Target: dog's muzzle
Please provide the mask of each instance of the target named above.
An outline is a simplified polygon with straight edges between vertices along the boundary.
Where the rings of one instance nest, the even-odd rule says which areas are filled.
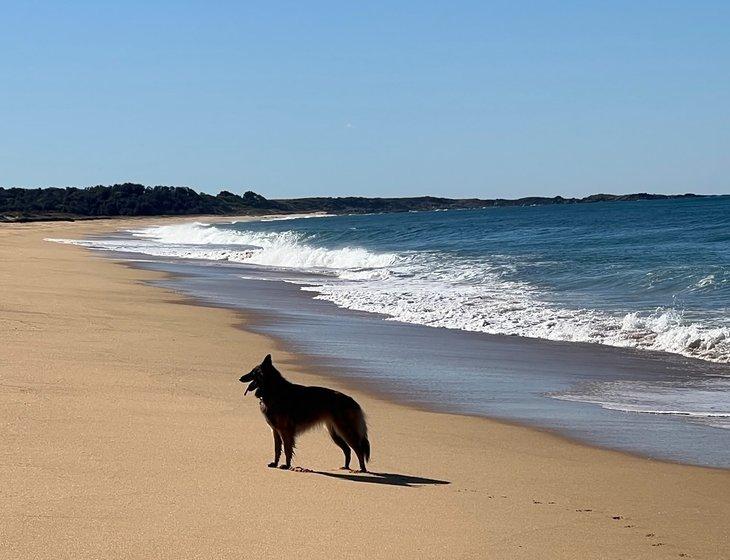
[[[248,394],[249,391],[254,391],[258,389],[258,386],[255,380],[248,385],[244,393],[244,396]]]
[[[247,395],[249,391],[254,391],[259,388],[257,382],[250,373],[243,376],[238,380],[242,383],[250,382],[245,391],[243,396]]]

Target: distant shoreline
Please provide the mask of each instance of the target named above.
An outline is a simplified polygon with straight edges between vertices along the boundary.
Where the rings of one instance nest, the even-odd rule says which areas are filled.
[[[468,209],[479,209],[495,207],[514,207],[656,200],[707,198],[726,195],[702,195],[690,193],[674,195],[639,193],[621,195],[607,194],[595,194],[580,198],[552,197],[525,197],[514,199],[485,199],[473,198],[457,199],[429,196],[393,198],[365,197],[312,197],[292,199],[268,199],[250,190],[240,196],[224,190],[217,195],[201,193],[187,187],[147,186],[126,183],[109,186],[99,186],[80,189],[74,187],[34,189],[0,187],[0,222],[69,221],[126,217],[144,217],[218,215],[222,216],[308,213],[355,214]]]

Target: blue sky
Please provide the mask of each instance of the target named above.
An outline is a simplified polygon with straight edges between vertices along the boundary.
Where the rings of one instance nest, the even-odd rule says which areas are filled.
[[[730,185],[730,2],[615,2],[366,2],[254,2],[1,2],[0,29],[0,186],[83,186],[127,181],[189,186],[208,191],[253,189],[269,197],[336,195],[405,196],[423,194],[490,197],[648,191],[667,192],[729,193]]]

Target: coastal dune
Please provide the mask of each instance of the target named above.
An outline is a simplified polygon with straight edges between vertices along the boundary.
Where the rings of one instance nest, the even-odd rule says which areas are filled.
[[[306,369],[306,361],[265,337],[246,331],[247,316],[224,309],[199,306],[179,295],[145,283],[162,275],[134,269],[74,246],[45,242],[47,237],[77,237],[147,223],[143,220],[101,222],[14,224],[0,225],[0,468],[0,558],[507,558],[697,558],[718,559],[730,556],[730,471],[666,463],[582,445],[549,433],[484,419],[426,412],[394,404],[318,376]],[[367,411],[373,448],[372,475],[340,472],[341,454],[321,429],[301,437],[295,463],[309,472],[289,472],[265,468],[273,453],[271,436],[253,397],[244,398],[239,378],[268,353],[292,381],[330,386],[351,393]]]

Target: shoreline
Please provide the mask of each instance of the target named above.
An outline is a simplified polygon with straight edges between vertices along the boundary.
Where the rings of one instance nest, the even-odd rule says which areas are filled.
[[[61,429],[60,435],[77,437],[81,429],[94,431],[108,409],[82,408],[95,397],[94,384],[108,382],[97,370],[99,360],[126,371],[132,383],[152,408],[118,417],[121,426],[157,412],[155,402],[196,401],[196,413],[190,418],[187,407],[171,407],[171,431],[164,415],[151,424],[178,444],[185,441],[199,480],[229,482],[220,493],[200,494],[188,478],[156,481],[156,493],[143,490],[140,521],[111,522],[113,532],[100,531],[131,556],[144,556],[145,550],[123,541],[137,535],[144,543],[165,542],[161,556],[174,558],[173,548],[227,557],[257,550],[264,557],[280,557],[281,551],[258,547],[250,535],[279,535],[281,545],[309,557],[324,557],[321,543],[334,529],[346,556],[356,556],[384,529],[373,521],[389,515],[399,527],[398,537],[372,556],[468,557],[529,558],[549,557],[662,558],[681,555],[716,559],[729,542],[721,523],[730,515],[729,473],[725,470],[656,461],[619,451],[601,449],[535,428],[479,417],[428,411],[386,401],[359,388],[346,390],[363,403],[373,426],[374,469],[404,474],[383,476],[388,482],[356,484],[366,477],[335,472],[339,457],[320,432],[303,437],[298,465],[323,469],[318,476],[273,472],[262,467],[269,456],[270,436],[252,399],[241,399],[236,375],[264,350],[276,347],[275,361],[295,380],[325,380],[328,386],[343,386],[342,380],[309,373],[301,357],[282,349],[280,341],[249,332],[246,314],[195,302],[148,283],[161,275],[110,262],[77,247],[65,247],[41,241],[47,231],[117,229],[121,222],[59,225],[55,223],[0,226],[0,252],[27,271],[46,272],[48,278],[30,276],[32,286],[25,287],[14,269],[3,271],[0,281],[10,295],[8,308],[33,318],[38,311],[24,293],[38,294],[42,306],[65,311],[53,319],[67,328],[69,339],[52,343],[35,335],[33,330],[3,331],[16,337],[11,361],[1,360],[3,384],[21,387],[12,397],[24,403],[25,419],[33,427],[48,408],[36,408],[35,395],[56,411],[54,387],[74,386],[74,369],[51,369],[58,380],[50,388],[34,376],[33,363],[48,353],[62,362],[90,368],[81,381],[79,393],[66,396],[81,408],[78,422],[62,426],[42,421],[35,436],[44,441],[42,429]],[[42,462],[62,451],[55,445],[38,447],[30,460],[23,451],[26,439],[1,451],[15,460],[1,472],[12,522],[3,521],[8,558],[31,549],[37,557],[59,557],[59,550],[89,558],[114,548],[110,542],[76,528],[62,513],[93,509],[99,500],[87,491],[103,468],[124,471],[127,488],[140,490],[139,465],[133,454],[101,454],[97,468],[85,469],[60,502],[47,496],[50,488],[41,481],[19,478],[11,465]],[[92,328],[78,333],[87,317],[85,308],[75,311],[53,293],[72,295],[104,311],[105,328],[121,342],[110,343]],[[159,440],[157,448],[117,436],[125,449],[141,445],[139,458],[150,452],[160,464],[160,474],[175,472],[175,464],[166,463],[166,454],[176,455],[176,444]],[[180,491],[184,501],[174,501],[175,519],[158,515],[157,497]],[[213,459],[203,452],[211,422],[222,444]],[[322,519],[296,520],[290,500],[303,512],[316,503]],[[109,401],[127,402],[128,388],[124,382],[109,389]],[[103,499],[116,504],[109,511],[136,510],[133,504],[112,494]],[[256,482],[252,487],[235,485],[242,468]],[[51,508],[51,514],[27,513],[29,495],[36,509]],[[121,338],[137,341],[137,355],[130,355]],[[80,286],[79,279],[101,277],[98,287]],[[61,472],[76,473],[78,452]],[[273,521],[283,516],[289,524],[284,535]],[[136,302],[138,297],[167,320],[163,321]],[[91,341],[81,358],[68,345],[84,345]],[[194,529],[188,536],[176,526],[205,528],[204,535]],[[104,345],[109,345],[120,362],[110,361]],[[162,373],[146,373],[154,363],[161,365]],[[415,488],[393,500],[403,485]],[[70,278],[60,287],[49,276]],[[45,539],[55,537],[54,547],[44,550]],[[187,511],[190,499],[204,511]],[[32,325],[44,333],[44,317]],[[201,373],[208,368],[231,379]],[[98,482],[105,488],[112,479],[102,476]],[[119,306],[132,299],[133,312]],[[428,535],[418,530],[424,523],[432,528]],[[361,511],[351,509],[350,500],[357,500]],[[27,352],[40,347],[38,359]],[[308,520],[307,533],[296,532]],[[221,509],[235,514],[219,518]],[[107,446],[103,438],[93,445]]]
[[[530,378],[533,370],[551,377],[560,368],[563,375],[593,368],[601,370],[593,379],[606,379],[609,372],[616,379],[641,379],[645,370],[654,375],[663,375],[666,368],[690,368],[695,360],[659,352],[637,351],[587,343],[560,342],[431,328],[394,321],[382,322],[382,316],[339,308],[327,301],[314,301],[309,292],[302,292],[286,283],[255,280],[256,273],[249,268],[185,259],[150,258],[139,261],[136,254],[99,253],[133,267],[164,272],[167,279],[153,284],[183,294],[204,306],[222,307],[258,317],[252,327],[257,333],[272,336],[283,346],[305,353],[307,363],[312,364],[328,378],[396,404],[410,406],[420,410],[495,420],[559,435],[573,442],[667,462],[727,470],[728,466],[725,444],[730,433],[719,428],[694,424],[679,417],[613,411],[588,403],[567,403],[559,399],[546,399],[544,395],[557,390],[543,387],[535,394],[533,386],[506,391],[487,374],[475,378],[484,388],[479,388],[466,378],[453,385],[454,374],[446,375],[441,393],[431,393],[429,373],[415,379],[398,370],[399,361],[391,364],[392,352],[385,340],[403,339],[409,341],[409,355],[419,364],[429,368],[420,355],[444,367],[437,354],[430,354],[427,348],[445,346],[485,357],[481,365],[486,371],[505,367],[516,380]],[[351,344],[350,340],[362,341],[365,349],[376,343],[388,359],[377,361]],[[472,401],[479,404],[464,406],[458,393],[468,389],[475,391]],[[571,386],[581,379],[571,377],[557,383]],[[527,403],[537,411],[531,415],[521,413]],[[456,361],[448,365],[456,372],[464,371]],[[716,366],[699,362],[703,368]]]
[[[345,391],[354,391],[398,407],[404,407],[418,412],[448,416],[463,417],[475,420],[539,432],[570,444],[617,454],[635,459],[653,461],[673,465],[730,473],[730,467],[703,465],[660,457],[651,457],[637,451],[625,450],[578,438],[562,432],[558,429],[511,419],[473,413],[452,411],[445,405],[441,408],[418,403],[401,401],[384,389],[378,389],[376,384],[364,382],[356,379],[346,379],[336,374],[337,366],[325,365],[326,356],[284,350],[287,342],[279,336],[268,333],[264,334],[259,330],[262,323],[266,321],[276,321],[276,314],[249,310],[243,311],[234,307],[202,301],[194,296],[179,293],[173,289],[157,285],[158,280],[144,281],[148,285],[183,298],[183,303],[201,308],[222,309],[232,312],[241,319],[241,324],[235,327],[250,333],[252,328],[259,334],[268,338],[273,342],[275,350],[294,358],[291,363],[296,371],[318,383],[330,386],[335,385]],[[150,270],[141,267],[133,261],[121,259],[111,254],[107,258],[120,265],[136,270]],[[184,277],[184,273],[165,271],[157,271],[169,280]],[[563,345],[577,344],[591,346],[597,343],[556,341]],[[505,337],[510,335],[495,334],[488,337]],[[666,352],[650,351],[662,354]]]

